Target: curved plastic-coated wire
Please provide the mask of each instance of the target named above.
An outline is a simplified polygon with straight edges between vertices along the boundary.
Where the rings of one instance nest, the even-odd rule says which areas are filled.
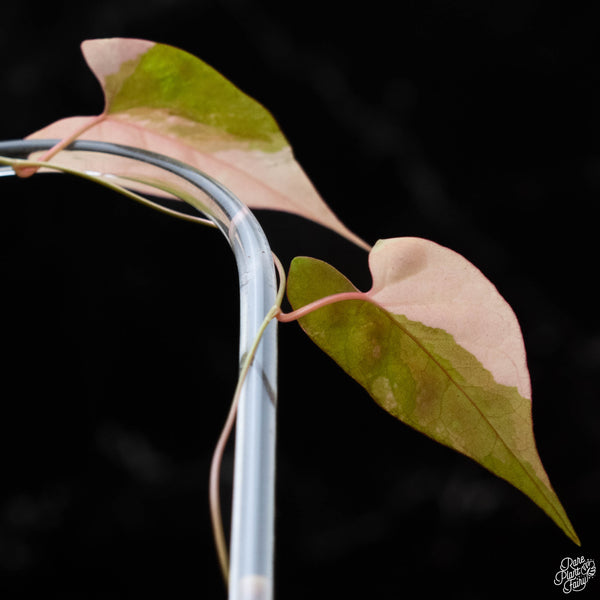
[[[229,600],[271,600],[273,592],[275,441],[277,348],[276,322],[272,321],[264,333],[240,397],[236,429],[232,519],[230,549]],[[275,302],[277,285],[271,251],[261,227],[251,212],[229,191],[210,177],[187,165],[167,157],[135,148],[101,142],[76,141],[67,149],[105,153],[137,160],[168,171],[188,181],[210,197],[224,213],[220,216],[206,214],[228,239],[237,263],[240,289],[240,362],[249,350],[266,315]],[[0,142],[0,155],[9,156],[23,155],[51,148],[58,140],[16,140]],[[15,174],[9,166],[0,169],[0,175]]]

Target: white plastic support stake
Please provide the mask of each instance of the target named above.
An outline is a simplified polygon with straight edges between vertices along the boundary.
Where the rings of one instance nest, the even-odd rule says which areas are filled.
[[[277,326],[274,320],[266,329],[246,379],[239,403],[236,430],[230,560],[229,600],[271,600],[273,596],[275,460],[277,385]],[[101,142],[77,141],[68,150],[100,152],[142,161],[175,174],[194,185],[211,198],[223,213],[218,217],[205,213],[220,229],[227,238],[236,258],[240,288],[240,362],[249,350],[265,317],[275,302],[277,285],[270,247],[260,226],[251,211],[230,192],[210,177],[187,165],[164,156],[134,148]],[[0,156],[26,155],[51,148],[58,140],[16,140],[0,142]],[[10,167],[0,168],[0,176],[14,174]],[[197,209],[203,210],[200,201]]]

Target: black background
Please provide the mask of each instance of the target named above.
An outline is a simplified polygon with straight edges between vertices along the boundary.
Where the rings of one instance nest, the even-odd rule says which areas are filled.
[[[426,237],[463,253],[489,277],[515,309],[523,328],[532,378],[534,428],[542,461],[584,545],[578,550],[529,499],[463,457],[406,428],[384,413],[292,324],[280,327],[276,592],[280,599],[358,597],[389,599],[424,594],[456,598],[502,598],[513,594],[561,597],[552,579],[564,555],[600,559],[598,508],[600,499],[598,376],[600,341],[597,311],[597,206],[600,193],[600,55],[597,14],[583,4],[533,1],[364,3],[150,0],[143,2],[109,1],[51,4],[5,3],[0,28],[1,139],[19,138],[63,116],[100,113],[102,97],[78,50],[82,39],[113,36],[138,37],[176,45],[202,58],[273,112],[315,186],[348,227],[368,241],[403,235]],[[225,597],[210,536],[207,497],[208,464],[233,391],[237,368],[237,279],[234,260],[219,233],[167,218],[86,183],[59,176],[41,176],[25,181],[2,179],[1,243],[3,380],[0,413],[0,598],[142,598],[155,591],[180,599]],[[262,212],[258,216],[283,263],[300,254],[326,259],[366,290],[369,280],[365,253],[325,229],[292,216]],[[224,467],[224,493],[231,487],[231,452]],[[593,597],[600,583],[593,579],[583,594]]]

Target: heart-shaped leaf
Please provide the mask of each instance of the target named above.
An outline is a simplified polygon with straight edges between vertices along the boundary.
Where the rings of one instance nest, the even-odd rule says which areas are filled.
[[[117,143],[157,152],[182,161],[208,174],[227,187],[247,206],[291,212],[320,223],[368,250],[368,245],[345,227],[325,203],[295,159],[289,144],[272,116],[264,107],[241,91],[216,71],[196,57],[172,46],[136,39],[112,38],[85,41],[82,45],[84,57],[101,85],[105,95],[105,108],[101,115],[94,117],[74,117],[60,120],[29,136],[33,139],[62,139],[67,142],[76,138]],[[80,170],[92,170],[131,178],[127,186],[139,189],[131,180],[156,179],[157,175],[146,175],[138,166],[119,158],[70,152],[57,154],[52,160],[61,165]],[[161,172],[162,185],[178,188],[170,175]]]
[[[580,544],[577,536],[549,481],[538,454],[533,434],[529,378],[521,332],[514,313],[492,284],[474,266],[461,256],[430,241],[414,238],[398,238],[378,242],[369,255],[374,287],[360,299],[340,301],[323,307],[301,318],[300,323],[309,336],[351,376],[360,383],[381,407],[411,427],[468,456],[518,488],[540,506],[575,543]],[[358,291],[347,279],[327,263],[308,258],[296,258],[291,265],[287,289],[289,300],[294,310],[330,295]]]

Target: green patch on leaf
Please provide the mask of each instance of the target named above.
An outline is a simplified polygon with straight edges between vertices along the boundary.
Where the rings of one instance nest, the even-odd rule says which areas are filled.
[[[288,144],[271,114],[260,104],[245,94],[214,69],[193,55],[168,45],[156,44],[137,58],[124,62],[118,72],[107,76],[105,80],[105,88],[110,91],[109,115],[133,111],[140,117],[154,110],[165,111],[165,115],[175,115],[196,124],[202,124],[219,132],[221,136],[225,133],[237,139],[251,143],[251,147],[266,152],[276,152]]]

